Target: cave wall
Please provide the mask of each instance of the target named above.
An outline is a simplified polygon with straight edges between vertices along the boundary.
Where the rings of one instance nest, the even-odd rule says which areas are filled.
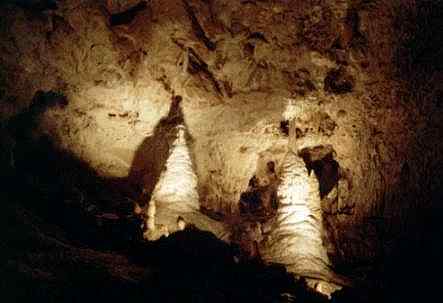
[[[201,206],[221,213],[236,213],[241,193],[245,191],[252,176],[260,173],[263,155],[279,164],[287,149],[297,153],[305,147],[330,146],[343,174],[336,189],[322,201],[330,258],[337,264],[365,267],[391,251],[399,233],[409,234],[435,206],[434,192],[438,191],[441,162],[440,123],[441,69],[432,69],[423,57],[433,52],[410,47],[423,35],[416,27],[422,15],[431,14],[414,1],[248,1],[146,1],[78,1],[57,2],[57,8],[22,7],[12,4],[2,4],[1,17],[1,120],[8,121],[28,108],[37,91],[52,91],[66,96],[67,105],[50,107],[38,117],[38,125],[32,136],[48,136],[61,149],[69,151],[88,163],[101,175],[111,178],[125,178],[130,174],[138,155],[142,154],[140,166],[149,168],[158,161],[152,151],[141,148],[146,139],[152,137],[161,119],[167,116],[173,94],[184,96],[182,106],[196,172]],[[289,121],[291,133],[287,135],[280,127],[281,121]],[[150,177],[142,182],[154,188]],[[13,155],[13,143],[6,143]]]

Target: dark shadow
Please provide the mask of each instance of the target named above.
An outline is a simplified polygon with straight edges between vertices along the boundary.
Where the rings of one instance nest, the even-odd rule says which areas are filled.
[[[353,289],[345,289],[337,293],[334,302],[419,302],[432,301],[443,286],[443,280],[440,275],[443,270],[443,262],[440,258],[443,254],[443,246],[438,239],[443,238],[443,226],[441,222],[443,215],[443,208],[441,204],[443,196],[443,191],[441,170],[429,171],[430,175],[423,175],[418,179],[402,179],[395,185],[379,184],[380,191],[372,207],[371,215],[363,217],[354,217],[354,213],[347,214],[347,220],[355,218],[351,228],[341,223],[339,214],[324,214],[324,222],[326,229],[332,230],[333,240],[339,253],[329,257],[336,271],[349,277],[353,277],[355,282]],[[361,293],[371,294],[369,299],[362,300]],[[436,167],[442,167],[440,161]]]
[[[443,55],[441,28],[443,27],[443,20],[441,17],[443,13],[443,3],[440,1],[428,1],[418,0],[415,5],[411,6],[404,5],[400,2],[397,8],[394,27],[395,32],[392,34],[402,38],[397,41],[394,62],[397,68],[398,76],[403,79],[411,81],[410,84],[414,86],[414,81],[426,82],[426,79],[420,79],[420,77],[424,77],[437,71],[443,71],[443,62],[441,59]]]
[[[340,168],[338,162],[334,158],[334,151],[331,146],[315,146],[317,147],[303,149],[300,153],[300,155],[303,159],[309,172],[314,171],[319,183],[320,198],[323,199],[338,183],[340,176],[339,172]]]
[[[239,208],[240,215],[246,217],[250,216],[255,217],[261,221],[265,221],[274,215],[278,207],[277,202],[277,190],[278,184],[275,182],[265,186],[259,186],[255,175],[250,179],[247,190],[240,195]],[[275,174],[270,172],[269,172],[269,174]],[[278,180],[277,178],[274,179]]]
[[[352,92],[354,88],[355,84],[355,80],[351,74],[347,71],[345,67],[342,66],[337,69],[331,69],[327,74],[324,80],[324,91],[335,94],[344,94]]]
[[[8,130],[8,132],[18,140],[21,141],[30,139],[32,130],[37,126],[39,116],[49,108],[57,106],[64,108],[68,103],[67,97],[58,92],[52,91],[44,91],[38,90],[35,94],[28,108],[4,123]]]
[[[411,5],[399,1],[394,17],[393,35],[397,37],[393,62],[396,69],[396,76],[406,84],[404,90],[398,98],[402,102],[409,102],[419,111],[425,123],[424,127],[415,127],[416,135],[414,135],[413,160],[403,165],[400,183],[393,188],[388,188],[379,204],[392,205],[401,205],[397,212],[403,211],[403,217],[394,212],[392,218],[383,218],[379,224],[385,235],[385,240],[382,247],[384,253],[381,257],[385,266],[379,269],[387,282],[383,285],[389,292],[392,299],[421,302],[435,300],[443,286],[441,274],[443,270],[443,246],[440,240],[443,236],[443,209],[442,205],[443,193],[443,176],[440,139],[443,133],[442,114],[442,98],[443,84],[441,80],[443,69],[442,27],[443,1],[424,1],[420,0]],[[419,177],[413,177],[419,173]]]
[[[289,136],[289,120],[282,120],[280,123],[280,132],[286,136]]]
[[[58,8],[56,0],[11,0],[7,1],[3,2],[9,3],[13,3],[22,8],[34,12],[39,13],[50,10],[55,10]]]
[[[127,24],[131,23],[139,12],[147,9],[148,5],[147,1],[140,1],[140,2],[126,10],[122,12],[114,14],[111,14],[109,18],[109,22],[111,26],[115,26]]]
[[[177,126],[181,125],[185,126],[186,138],[187,142],[193,141],[186,129],[183,112],[181,105],[182,97],[173,95],[168,115],[161,119],[154,129],[153,134],[142,141],[135,153],[128,177],[128,181],[134,190],[141,203],[147,203],[151,197],[153,191],[159,180],[161,172],[165,169],[166,162],[169,156],[173,141],[177,138],[178,130]]]
[[[280,182],[276,170],[276,163],[273,161],[267,161],[265,164],[263,160],[260,165],[258,162],[257,167],[262,166],[266,168],[262,171],[258,171],[250,178],[247,189],[241,193],[239,201],[239,215],[246,221],[258,221],[263,223],[273,217],[276,213],[278,207],[277,196],[277,190]],[[267,182],[263,184],[260,184],[259,178],[264,178]]]

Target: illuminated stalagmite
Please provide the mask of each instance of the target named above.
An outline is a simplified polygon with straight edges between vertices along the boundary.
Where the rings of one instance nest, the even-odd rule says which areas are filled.
[[[199,212],[199,196],[197,190],[197,177],[193,169],[193,165],[192,160],[186,139],[186,130],[184,124],[178,124],[174,130],[176,136],[170,148],[170,154],[159,181],[156,185],[150,202],[147,207],[146,222],[147,229],[143,236],[149,240],[155,240],[164,235],[183,229],[183,222],[193,224],[201,229],[210,231],[220,238],[225,238],[227,234],[222,224],[207,217],[203,214]]]
[[[334,282],[338,284],[345,284],[344,280],[336,276],[330,268],[330,263],[322,239],[323,230],[322,219],[322,212],[320,202],[319,186],[318,181],[313,171],[309,173],[302,158],[291,151],[285,157],[281,172],[282,180],[278,190],[279,206],[276,216],[269,225],[271,232],[264,245],[262,254],[265,260],[286,265],[288,271],[300,276]]]

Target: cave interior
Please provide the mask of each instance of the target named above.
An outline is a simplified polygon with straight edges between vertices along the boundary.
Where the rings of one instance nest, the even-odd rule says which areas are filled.
[[[1,293],[6,302],[114,302],[147,300],[153,302],[420,302],[441,300],[443,239],[442,175],[443,167],[443,6],[441,1],[411,0],[251,0],[6,0],[0,2],[0,93],[1,261]]]

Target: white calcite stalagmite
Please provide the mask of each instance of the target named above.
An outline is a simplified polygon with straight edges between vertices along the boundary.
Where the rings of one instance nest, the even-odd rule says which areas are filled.
[[[313,171],[309,173],[302,158],[292,152],[288,152],[282,165],[281,182],[278,191],[279,207],[276,215],[267,229],[271,231],[262,247],[262,257],[269,262],[284,264],[288,271],[299,276],[327,281],[341,285],[346,283],[343,279],[334,274],[330,267],[330,262],[325,248],[322,241],[323,230],[318,181]]]
[[[168,160],[158,182],[155,187],[151,200],[148,205],[147,228],[145,235],[146,240],[155,240],[164,235],[184,229],[177,223],[179,219],[187,224],[190,223],[203,230],[210,231],[220,238],[228,238],[223,224],[213,220],[203,214],[199,211],[200,207],[199,196],[197,190],[198,180],[193,168],[192,160],[186,139],[186,129],[182,123],[175,127],[176,137],[171,146]]]
[[[193,170],[193,166],[189,150],[185,136],[185,125],[178,125],[176,128],[176,138],[173,142],[170,148],[170,154],[163,172],[160,177],[160,179],[153,192],[153,199],[161,204],[162,207],[170,207],[175,210],[184,212],[197,211],[199,208],[199,198],[197,190],[197,177]]]

